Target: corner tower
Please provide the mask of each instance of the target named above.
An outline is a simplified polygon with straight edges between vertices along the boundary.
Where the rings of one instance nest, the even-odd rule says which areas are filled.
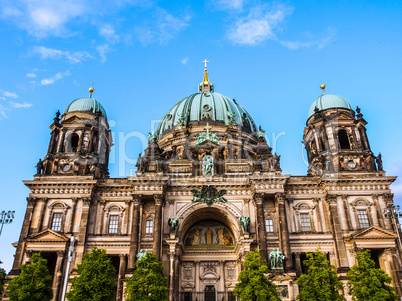
[[[37,168],[38,174],[51,175],[93,175],[97,178],[105,178],[109,176],[108,167],[109,155],[112,144],[112,138],[107,119],[106,111],[100,103],[91,96],[94,91],[93,87],[89,89],[90,95],[86,98],[79,98],[70,103],[60,118],[60,112],[57,112],[53,123],[49,126],[52,132],[47,154],[44,159],[43,163],[39,162]]]
[[[377,160],[378,166],[378,170],[382,172],[381,154],[376,158],[371,150],[366,130],[367,121],[363,117],[358,106],[355,112],[347,101],[342,96],[325,94],[325,84],[320,85],[324,93],[316,99],[310,108],[307,122],[304,131],[303,142],[307,152],[309,167],[308,174],[321,175],[326,172],[348,172],[377,171],[375,161]]]

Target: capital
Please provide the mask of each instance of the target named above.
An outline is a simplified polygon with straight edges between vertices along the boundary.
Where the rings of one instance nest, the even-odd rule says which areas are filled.
[[[164,201],[164,198],[162,194],[155,194],[153,195],[154,199],[156,205],[163,205]]]
[[[143,195],[140,194],[136,195],[138,194],[134,194],[132,195],[133,201],[133,203],[139,205],[141,205],[143,201]]]
[[[34,206],[36,204],[37,198],[29,197],[25,198],[27,199],[28,206]]]
[[[264,193],[255,193],[254,196],[254,198],[257,204],[262,204],[264,199]]]
[[[281,203],[285,201],[285,194],[283,193],[276,193],[275,196],[275,201],[278,201],[276,202]]]
[[[325,199],[328,205],[335,204],[336,204],[337,200],[337,195],[326,195],[326,199]]]

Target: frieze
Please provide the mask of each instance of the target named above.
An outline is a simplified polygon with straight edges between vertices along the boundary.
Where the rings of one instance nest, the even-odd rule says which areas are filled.
[[[60,188],[61,189],[55,188],[48,188],[50,189],[45,188],[45,189],[40,188],[38,189],[32,189],[31,192],[33,194],[90,194],[92,193],[92,189],[84,189],[64,188],[66,189]]]

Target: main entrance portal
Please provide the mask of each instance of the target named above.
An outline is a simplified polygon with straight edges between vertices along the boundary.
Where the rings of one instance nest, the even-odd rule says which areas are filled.
[[[209,285],[205,287],[204,294],[204,301],[216,301],[216,296],[215,287],[213,286],[209,286]]]

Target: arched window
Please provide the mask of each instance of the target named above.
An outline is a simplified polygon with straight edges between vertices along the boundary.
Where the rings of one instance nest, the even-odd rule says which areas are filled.
[[[76,152],[78,148],[79,137],[78,134],[74,133],[71,136],[71,148],[72,152]]]
[[[348,135],[346,130],[339,130],[338,134],[339,144],[341,149],[351,149]]]

